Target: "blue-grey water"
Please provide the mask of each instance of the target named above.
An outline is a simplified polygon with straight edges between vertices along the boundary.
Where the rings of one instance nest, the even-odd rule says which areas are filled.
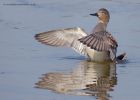
[[[0,98],[3,100],[79,100],[136,100],[140,99],[140,37],[140,0],[77,0],[73,1],[59,0],[0,0]],[[40,32],[56,29],[73,27],[78,26],[83,28],[90,33],[92,29],[97,23],[97,18],[88,15],[95,12],[100,8],[104,8],[103,7],[108,9],[111,15],[111,19],[108,27],[108,31],[110,31],[118,41],[119,46],[118,49],[118,54],[126,52],[128,57],[127,59],[127,63],[119,64],[115,65],[114,63],[99,63],[89,62],[82,56],[81,56],[69,48],[57,48],[43,45],[38,42],[34,39],[34,35]]]

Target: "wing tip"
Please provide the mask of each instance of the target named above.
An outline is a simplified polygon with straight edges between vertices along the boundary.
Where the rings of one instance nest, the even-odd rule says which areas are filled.
[[[36,34],[35,33],[34,38],[39,41],[40,34]]]
[[[47,37],[44,37],[44,34],[40,33],[36,34],[35,33],[34,37],[37,41],[43,44],[51,46],[56,46],[56,47],[60,46],[64,46],[66,44],[62,43],[60,44],[59,42],[55,42],[56,39],[52,39]]]
[[[34,37],[37,41],[43,44],[48,44],[42,40],[41,37],[40,33],[36,34],[35,33]]]

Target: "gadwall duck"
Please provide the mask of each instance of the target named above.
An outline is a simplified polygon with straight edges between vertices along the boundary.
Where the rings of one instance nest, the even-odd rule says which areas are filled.
[[[88,35],[83,29],[79,27],[62,29],[54,30],[37,34],[35,36],[36,39],[40,42],[47,45],[54,46],[64,46],[73,48],[75,51],[83,55],[87,56],[90,60],[99,62],[111,60],[111,61],[115,61],[117,57],[116,56],[116,55],[118,44],[116,40],[111,34],[111,33],[106,30],[108,22],[109,22],[110,16],[108,9],[102,8],[98,10],[97,13],[91,14],[89,15],[98,17],[99,20],[97,24],[93,29],[91,33],[91,34]]]

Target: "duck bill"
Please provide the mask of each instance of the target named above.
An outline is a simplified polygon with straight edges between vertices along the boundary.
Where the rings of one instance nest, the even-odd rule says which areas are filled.
[[[92,14],[89,15],[93,16],[97,16],[98,18],[98,14],[96,13]]]

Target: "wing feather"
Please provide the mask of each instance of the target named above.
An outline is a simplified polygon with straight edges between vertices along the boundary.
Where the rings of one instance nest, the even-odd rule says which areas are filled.
[[[82,54],[86,55],[85,47],[87,46],[83,45],[78,39],[79,39],[88,35],[86,33],[82,28],[76,27],[75,28],[71,28],[63,29],[54,30],[46,32],[43,32],[35,35],[36,40],[37,40],[42,43],[47,45],[54,46],[64,46],[71,47],[76,51]]]
[[[110,53],[110,55],[112,59],[115,58],[118,45],[116,40],[115,39],[109,32],[105,31],[99,31],[101,32],[96,32],[89,35],[85,37],[79,39],[80,42],[89,47],[92,49],[99,51],[109,51]]]

